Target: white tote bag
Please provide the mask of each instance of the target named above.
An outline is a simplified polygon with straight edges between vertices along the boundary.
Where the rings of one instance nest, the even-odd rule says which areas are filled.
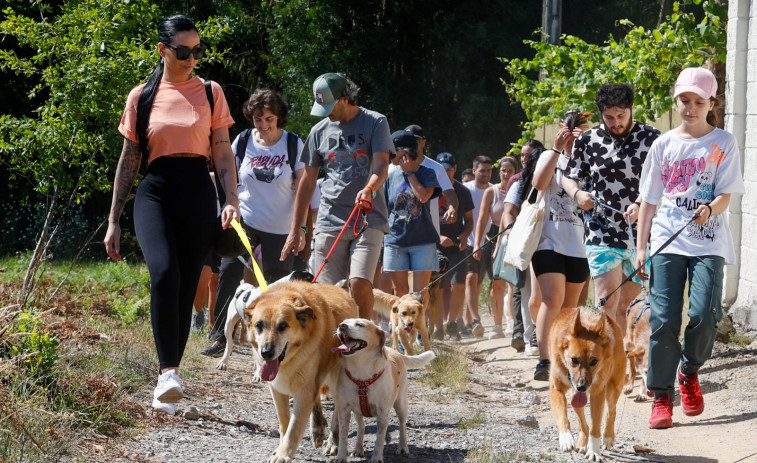
[[[537,195],[534,203],[528,202],[533,196],[534,190],[533,187],[523,204],[508,238],[504,261],[507,263],[520,270],[525,270],[530,264],[531,259],[538,246],[542,232],[546,213],[546,191],[539,191]]]

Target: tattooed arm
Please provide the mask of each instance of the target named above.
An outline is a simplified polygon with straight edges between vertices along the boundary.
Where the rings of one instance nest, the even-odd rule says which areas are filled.
[[[109,224],[104,241],[107,253],[112,259],[117,261],[121,260],[120,251],[120,227],[119,220],[131,189],[134,183],[140,167],[142,157],[139,144],[125,138],[114,181],[113,195],[111,208],[108,220]]]
[[[239,218],[238,206],[237,179],[234,159],[234,155],[231,149],[230,139],[227,127],[222,127],[217,129],[213,130],[211,137],[211,152],[215,169],[216,181],[219,182],[226,195],[226,201],[222,208],[221,216],[224,227],[228,226],[232,218]]]

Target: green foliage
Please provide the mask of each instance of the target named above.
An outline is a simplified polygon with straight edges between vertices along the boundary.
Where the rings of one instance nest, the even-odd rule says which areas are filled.
[[[511,79],[503,83],[511,99],[521,105],[528,120],[523,126],[521,138],[513,147],[513,153],[528,139],[532,138],[536,128],[555,122],[568,108],[596,112],[594,101],[596,91],[601,84],[609,82],[627,82],[635,89],[634,116],[640,120],[653,120],[672,108],[671,89],[680,70],[685,67],[701,65],[708,61],[724,64],[726,51],[726,28],[727,6],[712,0],[688,0],[703,7],[704,16],[698,19],[694,13],[682,12],[680,2],[674,3],[673,13],[655,29],[644,29],[624,20],[619,22],[629,28],[627,34],[620,41],[610,37],[603,46],[590,44],[575,36],[562,36],[563,45],[558,46],[536,41],[525,42],[536,52],[533,59],[501,59]],[[600,116],[595,114],[593,119],[598,120]]]
[[[23,313],[18,316],[14,327],[10,330],[10,334],[15,334],[16,341],[0,351],[0,357],[10,358],[15,357],[21,357],[21,364],[28,375],[38,381],[39,385],[46,389],[51,383],[58,358],[57,351],[58,341],[45,331],[38,317],[28,313]]]

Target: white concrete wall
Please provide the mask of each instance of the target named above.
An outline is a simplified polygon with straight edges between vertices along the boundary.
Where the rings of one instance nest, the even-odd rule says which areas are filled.
[[[731,306],[734,320],[757,330],[757,3],[750,0],[729,0],[727,41],[725,129],[735,135],[738,141],[741,154],[741,162],[747,192],[743,197],[733,197],[729,211],[729,220],[740,259],[736,266],[727,266],[724,293],[724,304]]]

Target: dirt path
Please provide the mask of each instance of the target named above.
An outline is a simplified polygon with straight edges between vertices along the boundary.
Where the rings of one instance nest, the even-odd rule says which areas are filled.
[[[438,343],[436,349],[461,349],[468,355],[471,384],[467,392],[456,394],[424,386],[416,380],[422,372],[411,372],[409,433],[410,457],[395,456],[398,429],[394,420],[389,430],[391,440],[384,452],[385,462],[566,462],[587,461],[580,455],[559,452],[554,418],[550,409],[547,383],[532,381],[535,358],[516,353],[509,345],[509,339],[494,341],[466,339],[459,343]],[[204,371],[197,372],[199,377],[184,379],[187,397],[179,406],[181,416],[166,418],[149,418],[142,432],[132,439],[104,447],[93,445],[89,461],[191,463],[264,462],[278,444],[277,420],[267,386],[250,380],[251,354],[249,346],[235,350],[228,371],[215,370],[216,359],[208,359]],[[647,426],[651,405],[622,395],[618,405],[617,446],[604,461],[686,463],[757,463],[757,341],[748,347],[734,350],[718,343],[714,358],[700,373],[706,404],[704,414],[694,418],[684,417],[676,401],[673,429],[650,431]],[[295,461],[306,462],[333,461],[314,448],[307,436],[302,442]],[[375,419],[366,420],[366,458],[351,461],[369,461],[375,430]],[[331,403],[325,403],[327,418],[332,414]],[[143,401],[147,405],[151,391],[145,390]],[[570,416],[574,432],[577,425],[572,410]],[[191,416],[192,406],[200,416]],[[354,429],[349,440],[354,443]]]

